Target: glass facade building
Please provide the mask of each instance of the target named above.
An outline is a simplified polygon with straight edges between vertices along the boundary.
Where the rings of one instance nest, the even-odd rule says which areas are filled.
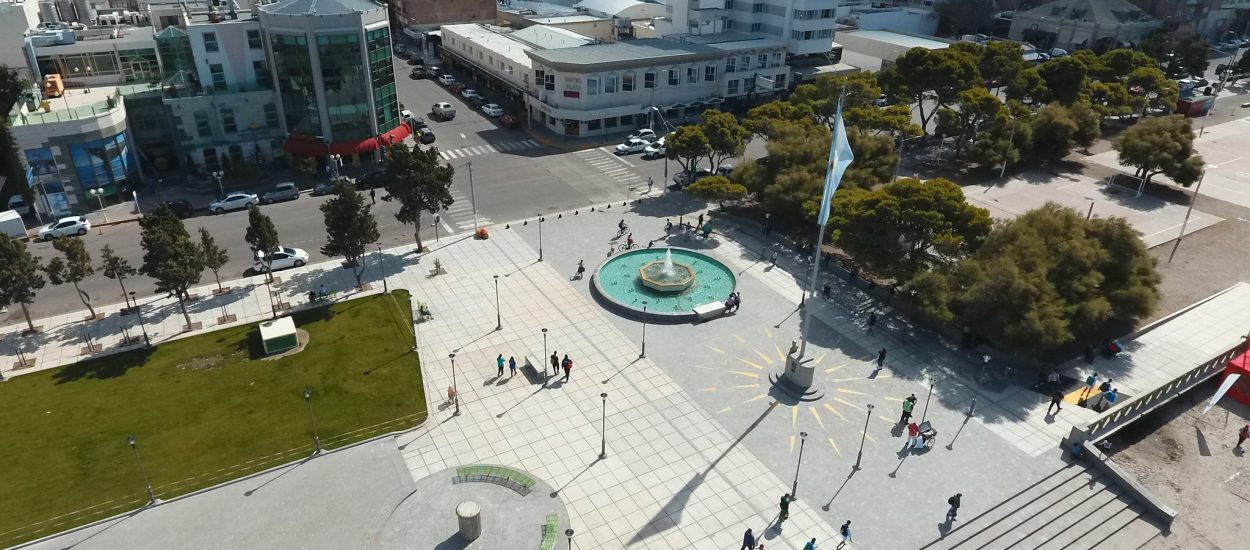
[[[326,113],[334,140],[360,140],[373,135],[369,117],[368,93],[361,63],[361,42],[359,33],[317,35],[317,48],[326,106]]]
[[[302,35],[279,33],[272,33],[270,42],[273,61],[277,78],[287,131],[291,133],[322,135],[322,129],[317,100],[316,80],[310,56],[306,37]]]
[[[369,51],[369,61],[370,73],[375,101],[375,113],[378,127],[384,129],[396,128],[400,121],[389,32],[386,26],[366,32]]]

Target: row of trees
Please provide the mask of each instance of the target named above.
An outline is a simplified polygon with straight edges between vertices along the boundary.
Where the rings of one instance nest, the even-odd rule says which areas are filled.
[[[154,280],[158,291],[176,297],[187,325],[191,322],[186,306],[190,289],[199,283],[205,268],[212,272],[218,288],[222,290],[220,271],[229,261],[229,256],[206,229],[200,228],[198,242],[193,240],[182,221],[163,205],[140,220],[143,263],[137,270],[108,246],[102,247],[100,271],[107,277],[118,281],[124,296],[126,292],[126,279],[141,274]],[[19,304],[31,331],[35,330],[28,308],[48,280],[55,285],[71,284],[94,318],[95,312],[90,296],[78,285],[98,270],[82,239],[60,239],[52,244],[59,255],[42,266],[22,241],[0,235],[0,305]],[[421,247],[421,212],[442,210],[451,205],[450,185],[454,170],[440,163],[436,149],[409,148],[400,144],[389,149],[382,170],[371,176],[389,192],[384,200],[400,200],[401,208],[396,217],[401,222],[414,225],[417,244]],[[342,257],[352,270],[358,286],[362,284],[363,265],[361,259],[380,238],[376,219],[365,197],[343,180],[336,184],[333,197],[321,205],[328,237],[320,252],[331,257]],[[262,253],[266,275],[272,281],[272,258],[281,246],[277,229],[269,217],[254,205],[249,211],[245,239],[254,253]]]

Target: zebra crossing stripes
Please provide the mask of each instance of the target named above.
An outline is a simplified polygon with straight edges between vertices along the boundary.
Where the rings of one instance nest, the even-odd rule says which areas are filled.
[[[538,148],[542,145],[534,140],[526,140],[522,141],[498,143],[464,147],[448,150],[440,151],[440,157],[446,160],[495,153],[507,152]]]
[[[474,229],[473,207],[469,198],[457,190],[453,187],[450,191],[453,199],[453,204],[440,214],[442,222],[449,224],[457,229],[461,231]],[[479,213],[478,218],[478,224],[482,226],[492,224],[491,220]]]
[[[632,165],[612,154],[606,153],[599,149],[590,149],[575,152],[574,155],[594,168],[618,183],[630,186],[641,184],[644,180],[631,170]]]

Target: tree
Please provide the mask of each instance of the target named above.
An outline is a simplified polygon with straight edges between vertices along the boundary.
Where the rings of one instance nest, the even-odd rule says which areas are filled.
[[[455,202],[450,190],[454,175],[454,167],[441,162],[437,148],[423,149],[415,146],[410,149],[406,144],[398,143],[389,148],[383,171],[386,181],[385,189],[389,195],[383,200],[398,200],[401,208],[395,215],[398,222],[414,225],[414,236],[418,250],[425,250],[421,238],[422,212],[441,212]]]
[[[1026,67],[1023,57],[1023,47],[1017,42],[997,40],[988,43],[983,49],[978,63],[981,75],[990,85],[990,87],[999,88],[1011,82]]]
[[[1125,85],[1119,82],[1096,82],[1089,82],[1088,92],[1090,105],[1099,116],[1105,118],[1114,117],[1119,118],[1129,116],[1135,113],[1139,107],[1143,107],[1146,101],[1144,97],[1138,98],[1131,95]]]
[[[1188,119],[1181,115],[1143,119],[1127,129],[1111,143],[1118,154],[1120,164],[1136,167],[1135,175],[1149,182],[1154,175],[1162,173],[1186,188],[1196,181],[1204,165],[1202,158],[1195,154],[1193,147],[1194,136]]]
[[[957,35],[977,33],[991,21],[994,8],[994,0],[943,0],[933,7],[940,18],[940,25],[947,33]]]
[[[155,280],[157,290],[176,297],[187,326],[192,325],[186,306],[189,288],[199,282],[204,266],[202,251],[191,239],[182,222],[166,205],[160,205],[152,213],[140,218],[141,243],[144,250],[143,265],[139,268],[140,273]]]
[[[678,161],[688,175],[695,170],[699,159],[707,157],[711,154],[711,145],[708,138],[700,127],[688,125],[679,127],[666,140],[666,154],[667,158]]]
[[[1146,67],[1135,69],[1128,77],[1126,83],[1128,90],[1133,94],[1141,98],[1137,102],[1141,107],[1141,116],[1145,116],[1148,108],[1162,109],[1171,112],[1175,106],[1179,96],[1179,87],[1177,83],[1169,78],[1159,69]]]
[[[969,150],[971,160],[984,168],[998,168],[1018,162],[1032,150],[1032,131],[1029,118],[1009,118],[1006,113],[992,121],[986,130],[982,132]]]
[[[3,109],[2,113],[9,113],[23,92],[29,90],[29,84],[22,78],[18,72],[6,66],[0,65],[0,109]]]
[[[272,267],[272,260],[280,245],[278,233],[271,219],[261,211],[256,205],[251,205],[248,214],[249,222],[245,235],[245,239],[251,246],[254,253],[260,256],[265,268],[266,282],[273,282]]]
[[[992,224],[988,211],[968,204],[961,188],[951,181],[940,178],[923,182],[914,178],[904,178],[873,191],[859,189],[841,190],[834,197],[830,221],[832,239],[837,245],[877,272],[906,281],[919,272],[945,266],[975,251],[990,231]]]
[[[297,156],[294,162],[294,167],[297,173],[305,177],[313,177],[317,172],[317,162],[315,158],[310,156]]]
[[[731,181],[726,177],[717,175],[699,179],[687,188],[686,192],[695,197],[711,202],[715,202],[722,206],[724,202],[729,201],[739,200],[745,197],[748,190],[742,185]]]
[[[982,87],[974,87],[959,93],[957,101],[957,109],[943,108],[938,111],[938,130],[942,135],[955,137],[955,158],[960,157],[964,143],[975,137],[979,127],[983,124],[996,118],[1005,110],[1004,104],[996,97]]]
[[[895,60],[896,64],[882,72],[879,77],[896,96],[905,98],[911,103],[916,104],[920,115],[922,132],[926,132],[933,112],[927,112],[924,101],[931,96],[936,100],[938,107],[947,107],[957,99],[959,93],[981,83],[977,58],[967,52],[956,49],[930,50],[918,47],[910,50]]]
[[[847,127],[854,127],[864,131],[880,134],[886,134],[898,138],[920,136],[922,132],[920,126],[914,123],[911,110],[907,105],[891,105],[883,107],[858,107],[849,111],[844,111],[844,122]]]
[[[1040,74],[1038,69],[1029,67],[1019,72],[1007,85],[1006,97],[1010,100],[1020,101],[1029,105],[1038,105],[1048,103],[1052,95],[1045,81]]]
[[[745,149],[746,141],[752,132],[739,124],[735,116],[729,113],[716,110],[704,111],[699,126],[708,142],[708,159],[713,171],[719,168],[726,159],[741,156]]]
[[[1160,29],[1152,33],[1139,44],[1139,50],[1153,58],[1160,64],[1166,67],[1165,71],[1169,77],[1179,77],[1204,74],[1208,65],[1209,43],[1191,28],[1183,26],[1174,31]]]
[[[123,280],[137,274],[137,270],[131,266],[127,260],[116,255],[110,245],[104,245],[101,250],[101,270],[104,276],[110,279],[117,280],[121,288],[124,299],[129,303],[128,294]]]
[[[219,292],[223,291],[219,276],[219,270],[227,264],[229,257],[225,249],[221,248],[216,244],[214,239],[206,228],[201,227],[199,231],[200,233],[200,247],[203,257],[205,266],[213,273]]]
[[[1032,153],[1041,159],[1052,160],[1063,158],[1069,154],[1073,145],[1074,136],[1078,128],[1077,124],[1066,107],[1058,103],[1045,106],[1031,119],[1032,133]]]
[[[378,241],[380,237],[375,217],[371,213],[371,205],[366,202],[363,196],[348,184],[341,181],[336,184],[335,196],[321,205],[327,232],[327,242],[320,251],[327,256],[342,256],[353,270],[357,283],[357,287],[364,286],[361,277],[363,267],[359,260],[367,251],[369,245]]]
[[[17,304],[21,307],[30,332],[36,331],[30,316],[28,306],[33,303],[37,293],[45,284],[44,278],[39,274],[40,268],[39,262],[27,248],[25,243],[0,232],[0,305],[6,306]]]
[[[812,124],[815,119],[815,115],[809,105],[803,104],[798,104],[788,101],[775,100],[750,109],[744,122],[744,126],[754,135],[770,139],[777,131],[776,126],[780,124]]]
[[[58,286],[67,283],[72,284],[81,301],[88,309],[91,319],[95,318],[96,314],[89,295],[79,287],[79,283],[94,273],[91,257],[82,239],[59,239],[53,242],[53,248],[63,255],[51,258],[43,269],[49,281]]]
[[[1066,106],[1076,102],[1084,88],[1088,75],[1088,68],[1078,60],[1070,57],[1061,57],[1048,60],[1038,67],[1038,74],[1045,83],[1054,100]]]
[[[1102,116],[1087,102],[1076,102],[1068,110],[1077,127],[1072,136],[1074,144],[1086,150],[1094,144],[1102,135],[1101,130]]]
[[[1159,68],[1158,62],[1144,52],[1121,48],[1105,52],[1101,57],[1102,62],[1105,72],[1097,77],[1108,79],[1121,79],[1126,77],[1138,68]]]
[[[813,82],[799,85],[790,96],[789,101],[797,105],[805,105],[810,107],[820,123],[833,128],[839,100],[843,101],[844,118],[853,110],[874,108],[874,102],[881,96],[882,92],[874,73],[864,71],[845,75],[822,75]]]
[[[840,187],[870,188],[878,184],[889,182],[895,173],[899,159],[895,149],[894,142],[889,136],[868,134],[855,127],[847,128],[847,137],[855,159],[844,172]],[[823,178],[825,167],[821,165],[820,173]]]

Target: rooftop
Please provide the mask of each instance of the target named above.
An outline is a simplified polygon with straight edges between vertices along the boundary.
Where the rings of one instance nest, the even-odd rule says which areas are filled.
[[[1057,0],[1017,14],[1035,17],[1094,22],[1101,25],[1153,22],[1157,20],[1127,0]]]
[[[635,0],[582,0],[575,5],[575,7],[582,8],[592,12],[602,13],[615,16],[632,7],[644,4],[656,4],[656,2],[651,2]]]
[[[533,46],[537,49],[554,49],[583,46],[595,43],[597,40],[566,29],[544,25],[535,25],[510,33],[509,37],[514,40],[520,41]]]
[[[369,0],[283,0],[278,2],[261,6],[261,10],[271,14],[292,15],[339,15],[384,9],[385,5]]]
[[[854,36],[878,41],[906,48],[922,47],[928,49],[943,49],[949,47],[951,42],[934,37],[928,37],[882,30],[858,30],[840,34],[844,36],[853,34]]]
[[[48,98],[48,112],[38,108],[41,100],[36,100],[37,109],[33,111],[26,111],[24,100],[17,101],[9,115],[12,127],[62,122],[98,116],[121,107],[121,102],[115,102],[111,108],[108,103],[111,97],[122,96],[149,91],[159,91],[159,86],[154,83],[141,83],[122,86],[106,86],[66,89],[64,95],[58,98]]]
[[[682,42],[706,45],[723,50],[737,50],[755,48],[785,48],[788,42],[765,35],[733,31],[726,31],[721,33],[704,34],[668,35],[666,38]]]
[[[548,63],[559,64],[585,65],[592,69],[594,65],[635,61],[647,65],[655,65],[681,62],[688,59],[702,59],[722,56],[721,49],[706,45],[691,43],[685,43],[668,39],[641,39],[617,42],[612,44],[601,44],[570,48],[529,52],[530,57]]]
[[[609,18],[586,15],[567,15],[563,16],[530,17],[529,20],[542,25],[553,25],[603,21],[610,21]]]
[[[447,33],[453,34],[463,37],[480,47],[505,57],[518,65],[527,69],[531,66],[526,52],[534,50],[534,46],[512,37],[510,33],[501,32],[494,27],[474,23],[466,24],[442,25],[441,29],[445,40]]]

